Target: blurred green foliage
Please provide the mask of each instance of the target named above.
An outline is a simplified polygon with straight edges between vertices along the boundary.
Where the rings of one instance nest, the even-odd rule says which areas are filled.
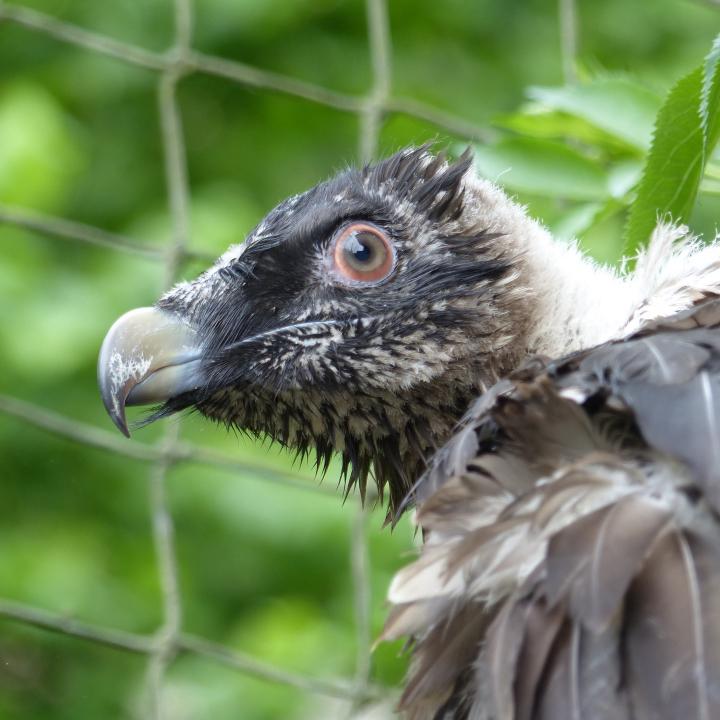
[[[477,147],[479,171],[502,183],[563,238],[578,236],[590,253],[612,263],[619,259],[627,210],[651,140],[653,120],[667,90],[706,55],[720,18],[717,8],[697,0],[579,2],[582,84],[563,88],[555,2],[494,0],[393,0],[389,5],[393,47],[393,94],[416,98],[488,128],[495,140]],[[196,465],[183,465],[169,472],[169,495],[176,528],[185,629],[312,677],[353,677],[355,658],[354,599],[349,557],[355,503],[320,494]],[[0,22],[0,203],[70,218],[157,245],[168,242],[170,230],[158,119],[155,74],[51,39],[13,24]],[[52,436],[10,416],[0,414],[0,596],[99,624],[149,634],[162,622],[160,590],[149,515],[148,465]],[[0,393],[17,396],[94,425],[110,429],[95,388],[95,353],[107,327],[125,309],[153,302],[162,286],[161,264],[0,224]],[[241,238],[279,199],[306,188],[358,157],[358,117],[307,102],[203,75],[183,79],[180,94],[192,194],[192,248],[215,255]],[[358,0],[196,0],[195,48],[350,93],[365,93],[371,81],[364,5]],[[0,619],[0,718],[66,719],[140,717],[146,659]],[[173,663],[165,687],[170,718],[313,718],[342,716],[340,706],[284,686],[256,680],[191,655]],[[159,52],[173,40],[173,10],[171,0],[98,2],[94,0],[23,0],[26,7]],[[382,626],[384,589],[413,542],[409,523],[382,532],[380,509],[369,518],[373,633]],[[183,437],[279,468],[289,468],[289,457],[191,417],[181,425]],[[432,139],[453,148],[462,140],[418,119],[393,114],[383,126],[381,152]],[[713,160],[690,222],[696,231],[713,234],[719,210]],[[397,645],[380,648],[373,657],[373,679],[380,684],[397,685],[405,668]],[[157,442],[163,430],[154,426],[135,434],[140,442]],[[190,262],[181,271],[189,278],[202,267]],[[308,468],[300,469],[309,486],[316,482]],[[334,485],[338,468],[332,467],[325,482]]]

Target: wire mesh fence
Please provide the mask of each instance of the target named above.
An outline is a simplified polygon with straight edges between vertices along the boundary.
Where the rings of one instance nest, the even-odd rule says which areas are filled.
[[[256,67],[199,52],[193,48],[193,0],[174,0],[174,43],[164,52],[158,53],[77,27],[32,9],[0,0],[0,23],[10,23],[92,52],[157,73],[157,98],[172,235],[164,246],[147,247],[134,239],[60,217],[47,216],[0,205],[0,223],[18,226],[41,234],[98,246],[113,252],[131,253],[158,265],[163,274],[163,285],[168,288],[177,278],[180,266],[189,259],[211,259],[189,248],[189,191],[182,118],[177,97],[178,84],[190,74],[207,74],[243,85],[283,94],[354,114],[359,117],[358,156],[365,163],[377,153],[379,133],[387,116],[394,113],[407,114],[430,123],[455,136],[475,140],[487,138],[487,130],[418,101],[394,96],[391,85],[391,49],[386,0],[366,0],[369,51],[372,65],[372,84],[363,96],[348,95]],[[166,485],[169,468],[185,463],[215,466],[234,471],[250,471],[268,481],[299,487],[309,492],[334,493],[327,485],[311,486],[294,476],[181,440],[178,423],[167,425],[160,443],[149,445],[130,441],[14,397],[0,396],[0,412],[69,440],[146,463],[157,571],[162,592],[162,623],[153,634],[141,635],[86,623],[12,601],[0,599],[0,616],[69,636],[146,656],[144,714],[151,719],[164,717],[162,690],[166,671],[178,653],[197,654],[251,676],[351,702],[353,706],[388,695],[386,690],[372,684],[370,670],[371,634],[369,608],[369,565],[366,512],[358,506],[352,532],[351,563],[354,587],[357,652],[355,676],[344,679],[319,679],[281,669],[228,647],[185,632],[183,625],[183,601],[179,586],[173,520],[168,508]],[[572,76],[571,56],[575,51],[573,6],[571,0],[560,0],[567,76]]]

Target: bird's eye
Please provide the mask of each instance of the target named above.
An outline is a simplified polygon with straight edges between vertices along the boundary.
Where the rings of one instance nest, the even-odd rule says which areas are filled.
[[[334,239],[332,246],[332,264],[336,273],[346,280],[365,282],[377,282],[388,276],[393,269],[395,262],[395,256],[391,242],[386,233],[372,224],[355,222],[341,228]]]

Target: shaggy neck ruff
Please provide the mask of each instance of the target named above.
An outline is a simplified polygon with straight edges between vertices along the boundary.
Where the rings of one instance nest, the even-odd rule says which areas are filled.
[[[469,174],[466,180],[466,212],[475,224],[501,235],[506,257],[516,271],[506,298],[515,336],[504,353],[506,357],[499,370],[501,374],[509,372],[528,355],[539,354],[554,357],[602,342],[616,336],[627,323],[637,305],[636,294],[629,279],[621,276],[614,270],[600,265],[582,253],[575,245],[558,241],[543,227],[527,215],[525,208],[515,203],[500,189],[490,182]]]
[[[628,274],[599,264],[581,252],[575,244],[558,241],[542,226],[526,214],[525,208],[515,203],[499,187],[470,173],[466,178],[466,213],[475,224],[504,237],[506,258],[515,267],[515,274],[507,293],[507,309],[515,331],[513,339],[500,350],[499,375],[509,372],[530,354],[557,357],[632,333],[646,323],[658,318],[670,316],[691,306],[720,286],[720,245],[703,243],[685,228],[659,223],[644,249],[638,253],[634,271]]]

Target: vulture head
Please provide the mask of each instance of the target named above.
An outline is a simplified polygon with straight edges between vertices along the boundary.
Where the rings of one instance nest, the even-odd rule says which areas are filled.
[[[537,296],[544,288],[528,282],[526,245],[534,237],[549,247],[544,231],[492,185],[474,177],[469,152],[453,163],[422,148],[405,150],[373,166],[349,170],[277,205],[241,244],[231,247],[211,268],[192,281],[179,284],[159,299],[154,308],[135,309],[118,320],[106,337],[99,360],[99,382],[106,407],[118,427],[127,434],[124,406],[160,402],[150,420],[192,407],[207,417],[252,433],[267,435],[304,456],[314,450],[320,470],[326,467],[334,451],[340,453],[349,485],[358,484],[363,492],[370,471],[381,489],[388,488],[392,507],[396,508],[422,469],[425,460],[441,444],[472,399],[513,366],[538,338]]]
[[[720,717],[720,449],[720,242],[704,246],[676,227],[659,226],[631,274],[618,275],[555,239],[494,185],[474,175],[468,153],[453,163],[422,148],[405,150],[374,166],[348,171],[280,204],[252,232],[194,281],[177,285],[150,307],[129,312],[117,321],[103,342],[98,379],[105,404],[117,426],[126,433],[125,405],[157,403],[150,420],[188,409],[247,432],[267,435],[304,456],[315,451],[319,470],[326,469],[333,453],[340,453],[347,482],[364,492],[369,473],[389,493],[391,513],[398,513],[411,488],[426,541],[419,559],[398,573],[388,592],[393,608],[382,638],[413,637],[414,662],[401,703],[411,719],[628,720]]]

